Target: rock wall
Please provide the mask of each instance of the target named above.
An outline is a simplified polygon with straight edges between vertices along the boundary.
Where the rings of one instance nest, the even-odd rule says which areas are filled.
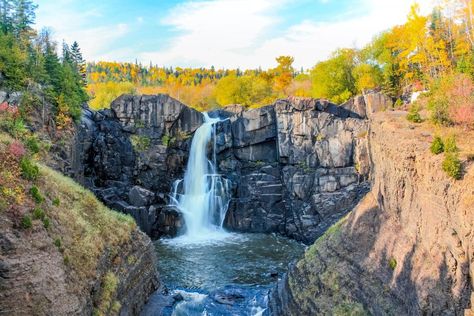
[[[219,130],[224,136],[226,146],[219,149],[220,170],[228,176],[236,185],[236,191],[230,205],[225,223],[228,228],[244,232],[276,232],[307,243],[311,243],[338,219],[352,208],[368,189],[366,178],[368,167],[366,144],[367,126],[365,121],[356,113],[321,100],[293,98],[278,101],[273,105],[253,110],[245,111],[230,117]]]
[[[367,178],[369,167],[367,156],[367,124],[359,102],[340,107],[322,100],[293,98],[278,101],[272,105],[249,111],[237,105],[209,113],[227,119],[217,124],[215,138],[219,171],[233,182],[233,195],[225,221],[227,229],[246,232],[277,232],[308,243],[313,241],[338,219],[352,208],[368,189]],[[198,112],[165,95],[149,96],[136,96],[124,95],[113,102],[110,110],[96,112],[86,111],[77,137],[74,169],[76,178],[89,187],[110,207],[132,215],[144,231],[154,237],[177,234],[184,225],[178,211],[167,207],[172,182],[183,176],[193,132],[203,123],[203,116]]]
[[[432,137],[430,132],[407,122],[402,113],[376,113],[371,120],[369,139],[370,146],[372,190],[350,215],[328,230],[307,252],[302,260],[293,265],[272,294],[271,307],[276,315],[297,315],[338,314],[349,311],[379,315],[459,315],[472,313],[472,277],[473,273],[474,171],[472,162],[464,162],[465,173],[461,181],[451,180],[441,169],[442,157],[431,154],[429,148]]]

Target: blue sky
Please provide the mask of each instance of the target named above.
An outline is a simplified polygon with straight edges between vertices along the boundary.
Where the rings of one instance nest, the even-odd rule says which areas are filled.
[[[151,63],[163,66],[174,66],[242,68],[274,67],[277,55],[290,55],[295,57],[295,67],[309,68],[339,47],[361,47],[376,34],[393,25],[402,23],[413,0],[202,0],[154,0],[136,1],[114,0],[38,0],[37,28],[47,27],[51,29],[56,40],[69,42],[78,41],[87,60],[129,61],[137,60],[145,64]],[[430,7],[430,0],[418,0],[426,12]]]

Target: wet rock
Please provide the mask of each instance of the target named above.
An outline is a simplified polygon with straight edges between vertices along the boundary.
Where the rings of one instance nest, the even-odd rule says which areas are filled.
[[[224,289],[226,290],[219,291],[213,294],[212,297],[214,301],[220,304],[229,305],[233,305],[242,302],[245,298],[245,296],[242,290],[236,289]]]

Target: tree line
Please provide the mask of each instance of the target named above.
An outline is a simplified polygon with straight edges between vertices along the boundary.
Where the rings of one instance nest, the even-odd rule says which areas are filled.
[[[169,68],[152,65],[146,66],[136,63],[101,62],[88,64],[87,77],[93,106],[99,108],[108,106],[111,100],[122,93],[167,93],[183,102],[201,110],[236,103],[251,107],[259,106],[271,103],[275,98],[293,96],[324,98],[339,104],[358,94],[374,89],[381,90],[392,98],[397,106],[407,101],[404,97],[410,91],[429,91],[425,96],[426,107],[431,111],[433,120],[442,124],[452,124],[474,116],[471,99],[471,88],[474,75],[474,0],[443,0],[437,5],[429,15],[422,15],[416,3],[412,6],[405,23],[378,34],[371,42],[361,49],[350,48],[338,49],[326,60],[320,62],[308,70],[294,70],[293,58],[289,56],[277,57],[277,68],[265,70],[259,69],[243,71],[239,69]],[[443,96],[456,94],[461,90],[463,97],[448,99]]]

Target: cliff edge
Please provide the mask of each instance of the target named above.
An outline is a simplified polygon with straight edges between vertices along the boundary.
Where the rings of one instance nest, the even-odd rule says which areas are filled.
[[[272,293],[271,304],[273,312],[278,315],[310,315],[321,314],[344,315],[456,315],[472,313],[472,276],[473,272],[474,174],[473,162],[464,161],[464,175],[460,181],[451,180],[442,170],[442,157],[433,155],[429,149],[433,134],[424,129],[407,122],[403,113],[390,112],[372,114],[369,136],[372,187],[370,192],[351,213],[331,228],[311,246],[302,260],[294,264]]]

